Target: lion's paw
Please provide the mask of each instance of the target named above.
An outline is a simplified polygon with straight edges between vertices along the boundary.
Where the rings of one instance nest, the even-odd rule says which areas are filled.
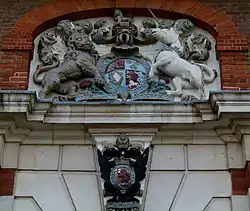
[[[59,96],[55,96],[52,100],[54,101],[52,102],[57,102],[68,101],[68,97],[65,95],[66,96],[62,95],[57,95]]]
[[[96,77],[95,80],[95,84],[100,87],[103,87],[105,85],[105,81],[100,77]]]

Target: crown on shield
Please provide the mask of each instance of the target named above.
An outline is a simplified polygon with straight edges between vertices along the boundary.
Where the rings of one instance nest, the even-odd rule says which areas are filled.
[[[122,157],[118,158],[115,158],[114,161],[115,161],[115,165],[130,165],[130,159]]]

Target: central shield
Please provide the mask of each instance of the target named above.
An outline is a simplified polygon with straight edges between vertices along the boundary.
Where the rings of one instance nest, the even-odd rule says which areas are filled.
[[[127,189],[133,185],[135,181],[135,173],[133,169],[128,165],[120,165],[116,166],[112,169],[110,174],[110,178],[112,185],[116,186],[119,189]]]
[[[149,63],[144,60],[136,58],[131,57],[127,58],[119,58],[113,59],[107,57],[102,60],[99,67],[100,72],[106,82],[106,89],[108,93],[112,94],[116,94],[126,100],[129,96],[132,98],[137,95],[139,95],[144,92],[148,89],[148,75],[150,68]]]

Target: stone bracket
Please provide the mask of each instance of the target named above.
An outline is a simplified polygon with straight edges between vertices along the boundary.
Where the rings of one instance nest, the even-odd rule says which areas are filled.
[[[140,208],[145,200],[147,186],[148,182],[149,172],[149,167],[151,163],[152,154],[151,153],[151,142],[155,134],[158,130],[155,128],[147,128],[146,133],[144,128],[129,129],[115,128],[110,129],[106,128],[90,128],[88,131],[92,137],[96,145],[97,150],[96,155],[96,166],[99,171],[99,187],[100,193],[103,197],[103,203],[105,206],[105,210],[109,210],[119,205],[130,210],[130,206]],[[120,177],[128,179],[133,182],[127,182],[127,187],[121,185],[126,183],[120,181],[115,174],[119,175]],[[125,173],[114,173],[118,171],[126,171],[126,176],[122,175]],[[125,197],[126,201],[120,201],[119,197]],[[122,192],[121,196],[118,193],[114,194],[114,190]],[[133,199],[130,198],[131,191],[135,193],[132,196]],[[117,197],[118,197],[118,201],[111,201]],[[143,171],[144,177],[140,176]],[[134,153],[136,153],[136,157],[133,157]],[[115,156],[112,161],[111,156]],[[106,157],[105,153],[110,154]],[[147,166],[148,168],[144,168],[144,165]],[[107,177],[108,170],[110,172]],[[109,189],[112,192],[108,192]],[[131,210],[135,210],[132,207]],[[137,196],[138,198],[133,198]]]

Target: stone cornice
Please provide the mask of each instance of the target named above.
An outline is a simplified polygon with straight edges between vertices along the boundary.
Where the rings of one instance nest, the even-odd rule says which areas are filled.
[[[0,112],[9,113],[26,113],[26,116],[29,121],[40,121],[46,123],[131,123],[200,123],[211,120],[218,120],[222,114],[232,118],[239,116],[247,117],[250,116],[250,91],[221,91],[211,92],[210,95],[209,100],[205,101],[187,102],[176,103],[170,102],[116,103],[109,104],[100,102],[96,103],[76,102],[61,102],[41,101],[36,98],[35,92],[25,91],[0,91]]]

